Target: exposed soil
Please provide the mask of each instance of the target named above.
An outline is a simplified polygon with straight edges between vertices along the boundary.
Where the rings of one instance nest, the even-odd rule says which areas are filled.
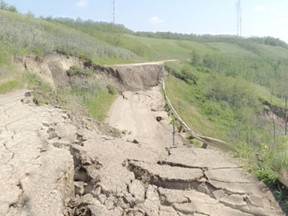
[[[82,60],[78,58],[60,54],[54,54],[41,59],[36,56],[28,56],[16,58],[15,64],[19,70],[36,74],[48,82],[54,89],[63,88],[77,82],[86,77],[85,73],[79,73],[74,76],[67,74],[67,72],[71,67],[75,67],[81,70],[87,69],[93,73],[89,75],[89,79],[93,79],[98,80],[105,84],[112,84],[117,88],[119,92],[141,90],[148,89],[159,84],[161,80],[167,73],[163,66],[163,62],[156,62],[140,64],[116,65],[103,67],[103,66],[93,64]]]
[[[0,195],[0,215],[42,216],[59,215],[73,215],[150,216],[189,215],[198,216],[205,215],[214,216],[284,215],[271,193],[265,186],[253,177],[244,175],[242,168],[230,158],[222,153],[208,149],[199,149],[189,145],[177,134],[176,140],[177,146],[172,146],[172,128],[169,118],[164,110],[164,101],[157,85],[161,76],[165,73],[158,64],[145,65],[138,70],[140,65],[117,68],[118,74],[128,74],[118,82],[123,86],[123,94],[119,96],[111,108],[107,123],[122,132],[122,138],[105,135],[87,124],[90,120],[77,121],[67,112],[51,106],[36,106],[33,102],[33,95],[24,90],[0,96],[0,187],[2,191]],[[150,68],[149,77],[145,75],[145,67]]]

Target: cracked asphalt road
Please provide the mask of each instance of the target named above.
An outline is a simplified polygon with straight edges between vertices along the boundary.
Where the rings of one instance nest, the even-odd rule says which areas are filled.
[[[108,123],[122,131],[123,138],[115,138],[100,134],[85,125],[71,119],[67,113],[59,109],[48,106],[37,106],[21,102],[24,97],[25,90],[0,96],[0,215],[7,216],[26,216],[75,215],[84,216],[88,215],[119,216],[204,216],[234,216],[268,215],[279,216],[284,215],[269,190],[255,178],[245,175],[241,167],[230,158],[222,153],[208,149],[200,149],[185,145],[185,141],[180,136],[176,137],[177,147],[171,148],[172,142],[172,129],[169,118],[164,110],[164,102],[158,86],[150,90],[134,92],[124,92],[116,101],[111,109]],[[156,120],[161,115],[161,121]]]
[[[27,90],[21,90],[0,96],[0,185],[1,190],[0,197],[0,215],[9,215],[13,216],[22,215],[61,215],[62,211],[62,200],[65,193],[63,190],[74,191],[73,178],[70,183],[65,180],[63,174],[74,168],[72,157],[69,152],[51,147],[44,149],[48,139],[47,128],[42,124],[57,124],[65,121],[65,113],[51,107],[40,107],[32,106],[22,103],[21,99],[25,98],[24,95]],[[59,177],[64,182],[60,183],[55,183]]]
[[[150,215],[207,215],[211,216],[226,215],[283,215],[270,192],[267,188],[254,177],[244,175],[242,168],[226,155],[215,150],[192,148],[184,145],[181,139],[178,136],[178,144],[176,148],[171,148],[172,136],[172,129],[169,125],[169,120],[167,115],[162,116],[164,120],[159,123],[155,119],[163,110],[164,106],[159,87],[156,87],[149,91],[143,92],[125,92],[125,98],[118,98],[110,113],[109,123],[119,129],[124,131],[128,129],[129,133],[124,138],[132,140],[139,140],[139,155],[141,155],[141,151],[142,146],[148,151],[153,149],[158,153],[156,157],[142,156],[138,157],[135,150],[132,156],[126,153],[127,161],[126,168],[134,174],[135,179],[140,181],[146,189],[146,194],[149,192],[154,193],[154,204],[157,203],[157,208],[150,210]],[[166,207],[170,208],[169,213],[160,211],[162,207]],[[170,148],[169,153],[165,152],[165,148]],[[147,202],[148,197],[144,202],[144,207]]]

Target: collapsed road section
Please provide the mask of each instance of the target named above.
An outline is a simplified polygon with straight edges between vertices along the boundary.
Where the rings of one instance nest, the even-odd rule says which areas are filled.
[[[107,122],[122,133],[122,138],[105,135],[87,124],[84,117],[78,122],[69,112],[50,106],[36,106],[33,102],[33,95],[25,90],[14,92],[0,96],[0,187],[2,192],[0,196],[0,215],[9,216],[46,216],[50,215],[81,216],[97,215],[110,216],[172,216],[176,215],[209,216],[231,216],[272,215],[279,216],[284,215],[271,193],[266,186],[253,177],[244,175],[243,169],[230,158],[222,153],[209,149],[199,149],[187,144],[180,136],[176,136],[177,146],[172,148],[172,127],[168,116],[164,109],[165,104],[159,86],[142,89],[125,91],[120,95],[111,108]]]

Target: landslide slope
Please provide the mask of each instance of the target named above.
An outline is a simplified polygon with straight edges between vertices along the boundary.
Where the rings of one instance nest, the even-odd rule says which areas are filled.
[[[178,147],[170,149],[172,132],[169,118],[164,110],[163,100],[156,86],[166,73],[163,65],[103,66],[117,63],[142,62],[149,60],[180,59],[178,63],[168,63],[170,75],[167,79],[167,92],[174,106],[184,120],[198,133],[241,144],[237,154],[245,158],[269,182],[277,180],[277,175],[285,172],[287,165],[287,142],[282,138],[285,119],[276,115],[272,110],[285,110],[285,99],[288,63],[287,44],[275,38],[242,38],[230,36],[201,36],[164,33],[135,33],[122,26],[81,20],[61,19],[40,19],[0,10],[0,44],[0,94],[27,87],[34,89],[34,98],[23,92],[16,92],[1,97],[1,129],[0,136],[3,177],[1,183],[6,192],[1,195],[1,214],[12,215],[53,215],[90,215],[186,215],[283,215],[267,188],[254,179],[243,175],[243,170],[230,159],[218,152],[187,147],[181,138],[177,137]],[[99,121],[103,121],[110,105],[115,98],[108,120],[111,127],[95,122],[91,115]],[[59,107],[73,111],[62,111]],[[155,117],[161,117],[159,123]],[[39,191],[34,188],[39,184]],[[46,200],[52,200],[47,205]]]
[[[280,209],[270,191],[256,179],[243,174],[241,167],[222,153],[206,149],[200,149],[187,146],[181,137],[177,136],[177,146],[172,148],[172,127],[169,123],[169,118],[164,109],[164,102],[158,85],[152,89],[130,92],[124,92],[116,101],[112,108],[108,123],[122,131],[122,139],[104,135],[92,129],[87,124],[78,122],[72,119],[70,113],[51,106],[34,106],[32,94],[25,91],[17,91],[0,97],[1,111],[0,139],[1,149],[1,187],[3,191],[0,197],[0,207],[1,215],[104,215],[118,216],[127,215],[242,215],[284,215]],[[161,122],[157,121],[156,116],[161,116]]]

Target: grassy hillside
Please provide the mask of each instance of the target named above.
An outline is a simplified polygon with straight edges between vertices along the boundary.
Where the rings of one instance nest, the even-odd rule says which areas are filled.
[[[20,88],[27,83],[39,85],[39,80],[19,74],[13,67],[13,62],[17,57],[30,54],[41,57],[58,52],[80,57],[97,64],[111,64],[115,63],[152,61],[167,59],[179,59],[179,62],[166,64],[172,74],[167,79],[167,90],[173,104],[183,119],[193,128],[200,133],[229,141],[232,145],[237,146],[237,155],[247,160],[260,177],[268,181],[276,181],[276,174],[286,175],[288,170],[287,143],[283,123],[263,104],[263,100],[285,111],[285,100],[288,96],[288,44],[274,38],[243,38],[232,36],[203,36],[168,33],[148,33],[140,32],[136,33],[120,25],[114,25],[107,23],[99,23],[89,20],[55,19],[51,18],[39,19],[0,9],[0,94],[15,88]],[[106,112],[116,95],[109,94],[105,86],[93,82],[89,89],[75,86],[71,89],[66,89],[61,93],[63,98],[79,102],[98,120],[103,120]],[[95,106],[99,108],[99,112],[93,114]],[[265,164],[260,167],[255,164],[260,161]],[[48,88],[43,84],[43,90],[50,92]],[[107,103],[103,104],[104,99]]]
[[[0,40],[2,45],[1,48],[1,63],[8,62],[3,56],[6,54],[21,55],[33,53],[42,56],[56,51],[63,52],[74,55],[89,58],[96,63],[107,62],[115,62],[128,61],[132,59],[137,59],[137,55],[129,51],[109,44],[90,35],[72,28],[67,27],[57,23],[40,19],[36,19],[30,16],[25,16],[1,10],[0,17],[1,22],[6,24],[0,26],[1,36]]]

